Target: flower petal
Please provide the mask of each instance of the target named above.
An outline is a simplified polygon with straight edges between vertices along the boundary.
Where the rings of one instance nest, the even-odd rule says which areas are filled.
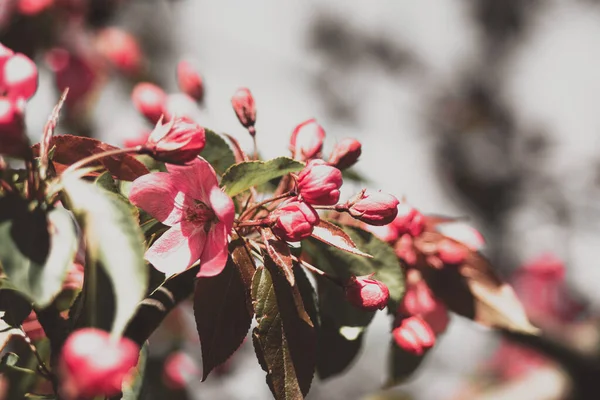
[[[167,168],[172,178],[174,185],[181,191],[191,196],[195,199],[207,202],[212,188],[218,187],[218,184],[215,171],[209,163],[204,159],[200,157],[188,164],[183,166],[167,164]]]
[[[225,266],[228,258],[227,238],[229,231],[223,223],[218,223],[209,231],[204,250],[201,256],[201,265],[199,273],[196,275],[199,277],[208,277],[215,276],[221,273]]]
[[[234,204],[231,198],[226,194],[217,186],[216,186],[211,189],[209,196],[210,205],[213,210],[218,218],[220,222],[224,224],[228,231],[230,231],[233,224],[235,213],[235,209]]]
[[[200,228],[188,233],[186,227],[182,228],[182,224],[176,224],[164,233],[145,253],[145,259],[149,261],[156,269],[164,273],[168,276],[182,272],[186,270],[199,259],[205,246],[207,234],[202,228]]]
[[[185,195],[176,188],[169,173],[158,172],[144,175],[136,179],[132,184],[129,196],[129,200],[135,205],[142,209],[164,224],[170,226],[178,223],[182,218],[182,206],[185,200]]]

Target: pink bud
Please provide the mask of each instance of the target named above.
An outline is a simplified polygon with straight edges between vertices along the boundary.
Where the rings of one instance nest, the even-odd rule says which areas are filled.
[[[469,250],[465,246],[450,239],[442,239],[437,245],[437,250],[439,259],[445,264],[450,264],[454,265],[461,264],[465,261],[469,254]]]
[[[370,225],[381,226],[392,223],[398,214],[398,209],[399,201],[392,195],[380,191],[374,192],[363,189],[355,198],[348,202],[347,209],[350,215],[355,218]]]
[[[23,157],[26,153],[28,145],[28,141],[25,130],[23,115],[23,108],[21,102],[4,97],[0,97],[0,154],[18,157]]]
[[[344,286],[346,299],[353,305],[366,311],[383,310],[387,305],[389,297],[389,291],[386,285],[381,282],[371,278],[373,274],[367,276],[351,277]]]
[[[18,0],[17,5],[17,9],[20,14],[25,15],[31,16],[36,15],[40,13],[54,4],[54,0]]]
[[[445,304],[435,297],[426,282],[422,278],[419,272],[411,269],[407,275],[407,289],[402,301],[397,311],[402,315],[409,316],[419,316],[429,324],[433,331],[437,334],[444,332],[449,322],[448,313]]]
[[[204,90],[203,82],[201,77],[199,74],[190,63],[184,60],[185,61],[180,61],[177,67],[177,77],[178,85],[181,91],[197,101],[201,102],[203,98]]]
[[[17,53],[8,59],[3,66],[1,87],[6,91],[8,97],[16,99],[23,98],[27,100],[35,94],[38,86],[38,70],[34,62],[23,54]]]
[[[322,160],[311,160],[298,176],[297,184],[299,192],[303,200],[313,205],[333,205],[338,202],[340,195],[340,188],[343,182],[341,170],[329,165]]]
[[[412,354],[420,356],[424,354],[426,350],[430,349],[435,343],[436,338],[434,333],[428,324],[422,319],[416,316],[413,316],[402,320],[401,324],[393,330],[392,334],[395,341],[399,347]]]
[[[143,55],[136,38],[131,34],[119,28],[111,27],[102,29],[98,34],[97,39],[97,47],[99,52],[117,68],[125,73],[135,75],[141,71],[143,59]]]
[[[521,267],[521,271],[535,276],[539,278],[544,278],[549,281],[563,281],[565,274],[565,267],[564,262],[553,253],[544,253],[531,259]]]
[[[274,224],[272,227],[273,232],[282,239],[289,242],[295,242],[309,237],[312,233],[314,226],[318,224],[320,219],[316,211],[308,204],[304,202],[294,200],[286,203],[281,207],[275,210],[269,218]]]
[[[0,82],[2,81],[3,67],[6,62],[9,59],[15,54],[12,50],[0,43]]]
[[[152,123],[157,123],[163,114],[166,103],[167,95],[160,87],[151,83],[143,82],[137,84],[132,91],[132,101],[137,110]]]
[[[395,227],[391,224],[381,226],[377,226],[369,225],[365,224],[362,228],[370,232],[374,235],[379,239],[385,242],[392,244],[398,239],[398,233]]]
[[[330,164],[342,170],[353,166],[358,160],[362,151],[361,144],[358,140],[351,138],[345,138],[336,144],[329,160]]]
[[[66,102],[69,107],[80,107],[88,97],[92,91],[97,81],[97,75],[94,63],[89,59],[85,58],[61,48],[54,48],[47,52],[45,56],[46,62],[54,73],[56,85],[59,91],[62,92],[69,87],[69,91]]]
[[[85,328],[76,331],[68,337],[62,349],[60,363],[60,371],[62,379],[62,392],[68,399],[90,398],[96,396],[110,396],[118,394],[121,390],[123,382],[128,376],[137,363],[139,354],[139,348],[137,344],[128,338],[113,340],[106,331],[93,328]]]
[[[239,88],[234,94],[231,100],[232,105],[238,119],[243,126],[249,129],[249,133],[253,134],[254,130],[253,130],[256,120],[256,108],[254,99],[249,89],[245,88]]]
[[[411,235],[405,232],[396,243],[394,247],[395,252],[398,258],[405,262],[409,266],[414,267],[417,263],[417,255],[414,247],[414,243],[413,239]]]
[[[181,351],[177,351],[169,355],[165,361],[163,371],[163,382],[170,388],[176,390],[180,390],[185,388],[189,382],[198,377],[199,377],[199,370],[195,360],[188,355],[188,354]]]
[[[400,235],[408,233],[412,236],[417,236],[421,234],[425,226],[425,220],[423,215],[416,209],[411,206],[407,203],[403,202],[398,206],[398,214],[393,223]]]
[[[190,120],[185,118],[179,118],[164,124],[159,121],[157,125],[150,135],[146,144],[142,146],[141,152],[149,155],[155,159],[163,162],[182,165],[192,161],[198,156],[203,149],[206,141],[204,128]]]
[[[304,161],[312,159],[318,156],[322,149],[325,133],[324,129],[316,121],[314,118],[297,125],[292,134],[290,141],[290,149],[292,152],[294,160],[295,159]]]
[[[473,227],[469,226],[462,222],[450,222],[436,225],[436,230],[442,234],[463,244],[473,251],[480,251],[485,245],[485,240],[481,233]]]

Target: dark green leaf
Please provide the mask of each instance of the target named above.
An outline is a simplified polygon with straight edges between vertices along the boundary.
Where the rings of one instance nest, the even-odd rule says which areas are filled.
[[[389,374],[388,379],[385,385],[387,387],[398,385],[406,381],[416,370],[420,366],[426,355],[427,354],[419,355],[413,354],[406,351],[401,348],[392,340],[390,345],[389,364]]]
[[[13,353],[6,353],[0,361],[0,374],[6,377],[8,381],[8,389],[6,395],[6,399],[21,399],[25,397],[25,394],[33,384],[36,378],[36,374],[33,370],[16,365],[19,361],[19,356]]]
[[[63,177],[63,185],[75,212],[84,229],[85,236],[87,241],[88,261],[86,265],[86,279],[89,278],[89,271],[99,265],[103,268],[112,285],[114,291],[116,308],[114,322],[112,328],[113,334],[120,335],[137,308],[139,303],[145,297],[148,280],[148,269],[143,258],[144,253],[143,236],[128,206],[121,201],[115,201],[119,197],[89,183],[71,176]]]
[[[4,312],[4,316],[2,318],[7,324],[14,327],[18,327],[25,320],[32,310],[31,302],[26,299],[17,291],[8,289],[0,289],[0,311]]]
[[[252,281],[256,268],[248,245],[245,239],[234,235],[229,245],[230,252],[232,259],[238,270],[244,284],[246,295],[246,304],[249,314],[254,314],[254,310],[253,306],[251,293]]]
[[[16,288],[41,307],[48,305],[61,289],[62,282],[71,264],[77,248],[77,237],[75,227],[70,215],[65,209],[58,208],[46,213],[38,208],[30,212],[27,201],[14,196],[0,197],[0,263],[12,286]]]
[[[205,380],[212,369],[226,361],[241,345],[250,327],[252,320],[252,313],[248,312],[246,301],[246,287],[239,270],[230,255],[224,270],[220,274],[213,277],[202,277],[197,279],[194,294],[194,315],[201,343],[203,368],[203,380]]]
[[[221,184],[227,194],[232,197],[252,187],[266,183],[272,179],[291,173],[300,171],[304,168],[304,164],[286,157],[279,157],[265,162],[261,161],[248,161],[233,165],[224,174]]]
[[[263,370],[267,372],[267,382],[276,399],[301,399],[308,393],[314,374],[316,350],[316,338],[313,324],[306,321],[298,312],[295,296],[300,296],[297,287],[291,287],[284,277],[279,273],[273,261],[266,257],[265,261],[266,267],[258,267],[253,282],[252,293],[258,325],[253,332],[253,341],[257,357]]]
[[[209,162],[214,168],[218,175],[222,175],[227,169],[235,163],[235,157],[233,151],[222,137],[216,133],[208,129],[205,129],[206,137],[206,144],[204,149],[200,155]]]
[[[117,194],[121,194],[114,179],[110,172],[106,171],[98,176],[95,180],[95,184],[100,187],[108,191]]]

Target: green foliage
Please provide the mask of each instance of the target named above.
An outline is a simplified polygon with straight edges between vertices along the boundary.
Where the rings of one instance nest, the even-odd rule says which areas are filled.
[[[233,152],[225,140],[221,136],[209,129],[205,129],[206,139],[206,144],[204,149],[200,155],[209,162],[213,167],[218,175],[222,175],[227,169],[235,163],[235,157]]]

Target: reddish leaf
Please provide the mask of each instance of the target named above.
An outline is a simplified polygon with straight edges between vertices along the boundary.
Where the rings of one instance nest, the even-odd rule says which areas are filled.
[[[95,139],[70,135],[60,135],[51,138],[48,148],[55,146],[53,158],[53,163],[57,173],[59,174],[70,165],[88,156],[118,148]],[[101,165],[106,168],[112,174],[115,179],[130,181],[134,180],[138,177],[149,173],[149,170],[139,161],[133,156],[129,154],[122,154],[103,158],[96,163],[92,163],[87,166]],[[40,155],[40,144],[35,144],[32,149],[36,157]],[[99,172],[89,174],[92,176],[99,176]]]
[[[318,225],[314,227],[312,237],[337,248],[348,252],[354,254],[371,258],[372,256],[359,250],[353,241],[342,229],[335,225],[322,219]]]
[[[252,281],[256,268],[248,245],[245,239],[241,238],[234,234],[229,246],[231,257],[240,274],[246,290],[246,303],[248,311],[252,315],[254,311],[251,294]]]
[[[267,373],[267,382],[276,399],[302,399],[308,392],[314,375],[316,352],[316,341],[314,325],[308,322],[299,315],[294,298],[298,290],[297,286],[292,288],[281,274],[277,273],[277,266],[268,257],[264,260],[266,267],[258,267],[253,282],[252,292],[258,325],[253,332],[253,341],[256,353],[261,366]]]
[[[197,279],[194,294],[194,313],[201,344],[203,368],[203,380],[205,380],[212,369],[226,361],[241,345],[250,327],[252,316],[246,306],[246,288],[241,274],[230,256],[224,270],[219,275],[212,277],[202,277]]]
[[[295,279],[293,271],[293,264],[291,252],[287,244],[283,241],[277,238],[269,228],[261,229],[261,234],[268,253],[271,258],[275,263],[283,272],[291,286],[295,286]]]

